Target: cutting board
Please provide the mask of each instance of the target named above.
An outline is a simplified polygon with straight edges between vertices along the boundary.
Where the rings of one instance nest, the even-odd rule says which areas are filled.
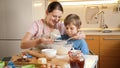
[[[96,15],[99,11],[99,7],[97,6],[89,6],[91,7],[86,7],[86,20],[87,24],[97,24],[98,23],[98,19],[95,17]]]

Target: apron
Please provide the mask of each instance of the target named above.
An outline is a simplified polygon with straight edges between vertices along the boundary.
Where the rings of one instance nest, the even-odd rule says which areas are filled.
[[[61,37],[61,35],[59,31],[60,30],[55,29],[51,32],[47,33],[49,32],[45,32],[47,27],[45,26],[47,25],[43,24],[43,29],[42,33],[44,33],[39,37],[47,37],[45,36],[49,37],[48,36],[53,39],[55,39],[59,37]],[[34,50],[41,51],[43,49],[48,49],[52,48],[53,44],[41,44],[37,45],[38,46],[31,48]],[[38,30],[39,32],[39,27]]]

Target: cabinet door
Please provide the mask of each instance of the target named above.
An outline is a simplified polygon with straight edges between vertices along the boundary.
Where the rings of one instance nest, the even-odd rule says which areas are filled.
[[[0,7],[1,5],[0,10],[1,10],[0,13],[0,19],[1,17],[0,21],[1,19],[0,24],[1,24],[0,27],[0,32],[1,30],[0,35],[0,39],[21,39],[24,35],[26,31],[27,31],[30,26],[32,22],[32,0],[1,0]]]
[[[101,36],[93,35],[87,35],[86,37],[86,41],[90,50],[95,54],[99,56],[99,52],[100,52],[99,48],[100,42],[99,44],[100,40],[99,42],[100,38],[99,37]],[[98,63],[98,68],[99,68],[99,61]]]
[[[100,68],[120,68],[120,36],[101,36],[100,39]]]
[[[99,36],[87,35],[86,40],[87,43],[89,48],[94,54],[99,55]]]
[[[0,58],[7,57],[19,54],[22,50],[20,47],[21,40],[0,40]]]

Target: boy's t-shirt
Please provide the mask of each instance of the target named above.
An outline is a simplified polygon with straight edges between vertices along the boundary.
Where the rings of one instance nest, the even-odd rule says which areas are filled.
[[[72,40],[67,41],[70,42],[74,43],[73,44],[74,49],[77,50],[82,50],[80,51],[84,54],[89,54],[89,49],[87,44],[85,40],[84,39],[74,40],[70,39]],[[67,35],[61,35],[61,38],[62,40],[66,40],[70,37]],[[60,39],[60,38],[59,37],[59,39]]]

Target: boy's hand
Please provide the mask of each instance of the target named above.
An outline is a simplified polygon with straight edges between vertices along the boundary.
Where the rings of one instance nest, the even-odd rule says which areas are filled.
[[[72,39],[84,39],[86,37],[84,33],[78,32],[77,34],[72,37]]]

